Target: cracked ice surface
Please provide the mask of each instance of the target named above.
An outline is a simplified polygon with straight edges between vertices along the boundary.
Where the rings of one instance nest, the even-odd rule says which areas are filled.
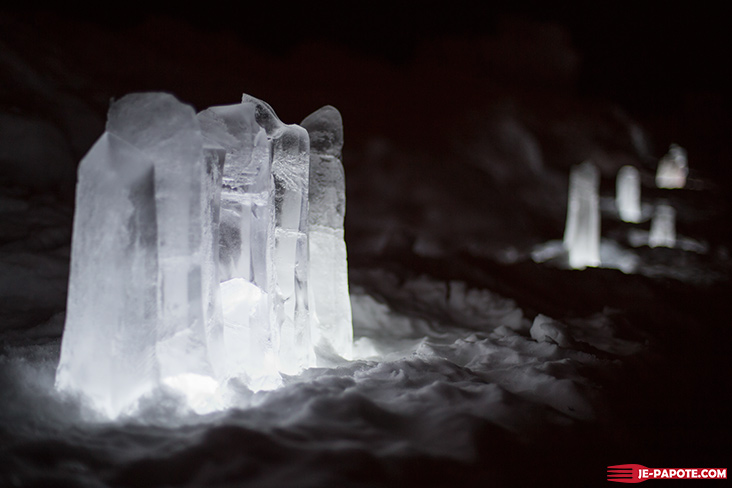
[[[278,362],[280,371],[289,374],[295,374],[315,364],[314,352],[312,348],[308,288],[308,244],[307,239],[308,217],[309,155],[309,139],[307,131],[300,126],[283,124],[269,104],[244,93],[241,103],[254,105],[255,120],[263,128],[271,141],[272,161],[271,171],[274,182],[274,265],[276,281],[275,330],[278,334],[276,341],[279,348]]]
[[[274,233],[275,214],[270,142],[264,131],[255,120],[255,106],[247,102],[232,105],[211,107],[198,114],[205,140],[211,144],[222,148],[225,154],[221,203],[221,224],[219,228],[219,263],[224,321],[224,341],[226,349],[225,377],[245,375],[250,385],[276,385],[280,381],[277,371],[278,333],[275,322]]]

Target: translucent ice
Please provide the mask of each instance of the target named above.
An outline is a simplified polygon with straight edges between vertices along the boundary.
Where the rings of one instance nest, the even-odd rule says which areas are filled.
[[[261,305],[267,303],[266,296],[258,286],[242,278],[234,278],[221,283],[221,294],[225,324],[224,331],[227,365],[227,370],[231,376],[235,376],[242,380],[254,391],[273,388],[281,384],[281,379],[277,372],[276,356],[272,352],[271,337],[268,330],[268,324],[261,322]]]
[[[618,173],[616,181],[616,205],[621,219],[626,222],[637,223],[641,221],[640,178],[639,172],[634,166],[623,166]]]
[[[675,221],[675,209],[667,204],[660,204],[656,206],[653,218],[651,224],[651,228],[648,243],[650,247],[674,247],[676,242]]]
[[[308,235],[309,139],[308,132],[299,125],[284,125],[267,103],[245,94],[241,102],[254,106],[256,122],[264,129],[271,142],[272,160],[271,170],[274,181],[275,203],[275,224],[274,263],[276,282],[276,323],[275,332],[279,332],[279,370],[288,374],[294,374],[314,364],[314,353],[311,341],[308,286]]]
[[[58,388],[80,392],[90,399],[97,408],[113,418],[151,388],[175,377],[213,377],[219,368],[223,345],[217,296],[215,223],[220,176],[220,161],[214,153],[204,158],[201,133],[193,109],[164,93],[131,94],[110,105],[107,129],[80,163],[77,188],[67,313],[56,383]]]
[[[668,152],[659,162],[656,177],[656,184],[658,188],[673,189],[682,188],[685,186],[688,173],[687,154],[685,150],[676,144],[671,144]]]
[[[316,346],[333,352],[345,358],[352,357],[353,333],[348,285],[347,253],[344,237],[345,195],[345,179],[341,156],[343,141],[343,127],[340,113],[333,106],[325,106],[305,118],[300,124],[309,132],[310,140],[309,212],[309,228],[308,232],[310,264],[309,284],[312,300],[310,304],[316,317],[312,322],[313,341]]]
[[[600,220],[598,191],[599,187],[599,174],[597,169],[589,160],[572,168],[570,176],[568,208],[564,238],[563,242],[568,254],[570,267],[577,269],[583,269],[588,266],[600,266]]]
[[[232,105],[212,107],[198,114],[205,139],[208,143],[222,147],[225,153],[221,210],[219,270],[222,284],[228,291],[222,295],[225,319],[224,332],[227,351],[227,376],[243,375],[253,382],[259,375],[276,376],[275,361],[278,348],[278,335],[275,331],[275,287],[273,253],[275,239],[274,224],[274,184],[271,171],[271,144],[265,132],[255,120],[255,104],[241,103]],[[258,293],[245,293],[248,306],[241,308],[241,299],[231,289],[242,291],[242,286],[235,286],[228,281],[244,282],[257,289]],[[250,320],[257,327],[249,327]],[[266,365],[273,366],[268,371]],[[244,314],[237,318],[236,313]]]
[[[108,115],[107,130],[116,134],[142,151],[155,163],[155,201],[158,231],[157,245],[160,289],[160,322],[157,331],[157,352],[161,375],[165,377],[186,373],[212,374],[207,346],[208,292],[214,264],[210,259],[213,246],[213,221],[211,195],[205,191],[215,191],[208,178],[220,179],[216,172],[209,171],[204,159],[202,134],[192,106],[182,104],[171,95],[159,93],[131,94],[112,105]]]
[[[201,216],[202,222],[201,230],[202,250],[202,295],[205,307],[208,350],[216,376],[220,377],[225,373],[224,369],[225,363],[224,355],[223,320],[219,289],[219,254],[221,202],[223,171],[225,160],[225,151],[219,147],[212,147],[204,143],[203,150],[204,168],[206,172],[203,182],[202,193],[202,201],[203,207]]]
[[[79,391],[86,395],[98,409],[113,417],[138,396],[156,384],[158,373],[155,357],[155,331],[158,318],[157,255],[156,249],[157,229],[155,214],[153,162],[136,148],[111,133],[104,133],[82,160],[79,166],[66,320],[56,381],[58,389]],[[125,355],[125,361],[114,360]]]
[[[237,277],[246,278],[267,292],[269,287],[268,282],[267,236],[273,223],[274,198],[270,162],[270,144],[263,129],[255,121],[253,104],[237,104],[225,106],[215,106],[202,111],[198,116],[205,139],[213,144],[223,147],[226,152],[223,181],[222,200],[221,259],[220,268],[222,281]]]

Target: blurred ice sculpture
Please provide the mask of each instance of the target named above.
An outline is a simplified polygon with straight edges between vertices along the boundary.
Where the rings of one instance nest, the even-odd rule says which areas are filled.
[[[653,218],[651,224],[651,228],[648,243],[650,247],[674,247],[676,242],[675,221],[675,209],[669,205],[665,204],[660,204],[656,206]]]
[[[589,160],[572,168],[570,176],[568,208],[566,225],[563,243],[568,253],[570,267],[577,269],[583,269],[589,266],[593,267],[600,265],[600,218],[598,193],[599,189],[599,174],[597,168]]]
[[[353,334],[348,282],[347,255],[344,233],[345,199],[345,179],[341,156],[343,141],[343,128],[341,116],[338,110],[331,106],[324,106],[304,119],[301,124],[308,132],[310,139],[310,159],[308,237],[309,242],[311,303],[313,341],[317,348],[333,352],[348,359],[352,357]]]
[[[223,345],[218,296],[216,232],[222,161],[212,152],[204,158],[203,141],[194,110],[166,93],[145,93],[125,96],[110,106],[106,130],[79,164],[66,321],[55,385],[60,389],[79,392],[89,398],[95,407],[112,418],[131,405],[141,395],[160,384],[210,385],[220,369]]]
[[[671,189],[683,188],[685,186],[688,173],[687,154],[685,150],[676,144],[671,144],[668,152],[659,162],[656,177],[656,184],[658,188]]]
[[[640,192],[641,192],[639,171],[634,166],[623,166],[618,173],[616,181],[616,205],[621,219],[626,222],[637,223],[641,221],[641,207]]]

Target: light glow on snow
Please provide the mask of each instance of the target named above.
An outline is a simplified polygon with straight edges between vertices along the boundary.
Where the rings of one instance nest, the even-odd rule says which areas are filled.
[[[205,414],[222,409],[223,405],[216,400],[216,393],[219,388],[219,382],[210,377],[196,374],[183,374],[164,379],[163,384],[182,394],[185,400],[186,405],[199,414]]]

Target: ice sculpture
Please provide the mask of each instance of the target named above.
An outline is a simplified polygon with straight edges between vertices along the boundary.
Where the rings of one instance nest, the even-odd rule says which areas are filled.
[[[688,173],[687,154],[683,148],[675,144],[671,144],[668,152],[659,162],[656,177],[656,184],[658,188],[671,189],[683,188],[685,186]]]
[[[310,139],[310,156],[308,237],[309,243],[310,277],[308,284],[312,299],[310,303],[314,318],[312,322],[313,342],[318,349],[334,352],[342,357],[352,358],[353,332],[348,283],[347,254],[344,235],[345,199],[345,179],[341,156],[343,141],[343,128],[341,115],[337,109],[331,106],[324,106],[304,119],[301,124],[308,132]]]
[[[648,243],[650,247],[674,247],[676,242],[675,221],[675,210],[672,206],[665,204],[660,204],[656,206],[651,224],[651,228]]]
[[[235,376],[254,390],[274,388],[282,383],[281,373],[296,374],[316,363],[311,334],[319,341],[319,350],[351,357],[352,333],[343,224],[345,209],[345,186],[340,154],[343,141],[340,113],[327,105],[304,120],[315,144],[311,161],[309,132],[301,126],[282,124],[268,104],[245,94],[240,104],[211,107],[196,115],[191,107],[164,93],[130,94],[110,106],[106,131],[80,163],[66,326],[56,380],[57,388],[81,393],[110,418],[134,406],[138,398],[161,384],[179,390],[196,411],[208,411],[216,400],[221,382]],[[321,307],[322,321],[310,309],[311,302]]]
[[[106,131],[80,163],[73,232],[71,266],[66,321],[56,379],[58,389],[77,391],[88,397],[97,408],[112,418],[128,407],[142,394],[161,383],[209,384],[221,366],[222,338],[218,300],[215,232],[220,186],[221,153],[204,153],[201,133],[193,109],[165,93],[131,94],[110,105]]]
[[[617,209],[622,220],[626,222],[637,223],[641,221],[641,205],[640,194],[641,192],[639,171],[634,166],[623,166],[618,173],[616,181],[616,203]]]
[[[308,285],[308,239],[309,143],[308,132],[300,126],[283,124],[268,104],[244,93],[241,103],[253,105],[257,123],[264,129],[271,142],[272,159],[271,170],[274,182],[275,224],[274,262],[276,285],[276,325],[274,331],[279,333],[279,370],[287,374],[295,374],[316,363],[311,338]]]
[[[599,192],[599,171],[589,160],[572,168],[570,176],[567,218],[563,242],[568,254],[570,268],[579,269],[600,265],[600,219],[598,190]]]
[[[221,202],[220,249],[219,270],[222,283],[222,301],[227,364],[226,376],[245,376],[250,387],[261,389],[277,382],[277,370],[278,335],[275,329],[275,312],[274,245],[275,241],[274,184],[272,176],[270,143],[265,132],[255,120],[255,105],[250,103],[210,107],[197,115],[207,144],[221,147],[225,153],[225,161]]]

